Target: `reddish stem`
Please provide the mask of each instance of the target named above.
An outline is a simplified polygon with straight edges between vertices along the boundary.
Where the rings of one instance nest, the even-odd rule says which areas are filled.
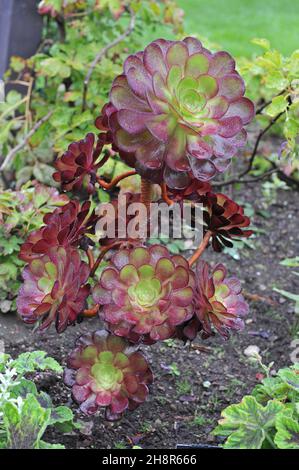
[[[108,190],[113,188],[115,186],[122,180],[130,176],[136,175],[138,173],[134,170],[131,170],[115,177],[112,181],[108,183],[99,177],[97,177],[97,181],[100,186],[104,189]]]
[[[106,246],[102,247],[99,255],[97,259],[94,264],[90,274],[91,277],[93,277],[98,267],[106,253],[111,249],[122,243],[123,242],[117,241],[119,242],[114,242]]]
[[[99,166],[101,167],[109,160],[110,156],[111,155],[107,152],[101,160],[100,159]]]
[[[162,197],[165,203],[166,202],[170,207],[173,203],[173,202],[168,196],[167,191],[167,187],[166,183],[161,183],[160,188],[161,186],[162,196]]]
[[[198,259],[202,254],[206,248],[209,242],[211,235],[212,237],[212,233],[211,231],[207,231],[201,243],[198,248],[190,259],[189,262],[189,266],[192,267],[192,266]]]
[[[90,248],[88,248],[86,252],[88,259],[89,266],[90,270],[92,270],[94,265],[94,257],[92,252]]]
[[[92,317],[96,315],[99,309],[99,305],[97,303],[95,306],[89,309],[85,309],[83,312],[83,316],[86,317]]]
[[[250,293],[243,289],[242,291],[242,295],[247,299],[249,300],[258,302],[258,301],[267,303],[268,304],[274,306],[278,303],[269,297],[261,296],[257,294]]]

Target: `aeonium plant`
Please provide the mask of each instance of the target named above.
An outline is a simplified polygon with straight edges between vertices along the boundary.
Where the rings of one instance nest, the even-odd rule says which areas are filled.
[[[79,338],[69,357],[65,377],[66,384],[72,388],[73,397],[85,414],[93,414],[106,407],[106,419],[118,419],[126,409],[133,410],[146,399],[153,379],[149,364],[140,350],[142,346],[172,338],[189,342],[198,337],[204,339],[217,333],[227,339],[231,330],[242,330],[248,309],[239,280],[229,276],[223,264],[212,267],[200,257],[209,246],[219,253],[224,246],[231,246],[235,238],[250,236],[249,221],[241,207],[225,195],[213,191],[211,184],[213,178],[227,169],[233,157],[246,142],[246,126],[254,115],[254,105],[245,95],[244,82],[236,70],[233,58],[226,52],[210,53],[197,39],[189,37],[181,41],[156,40],[142,51],[128,57],[124,64],[123,73],[114,79],[108,101],[95,124],[102,131],[97,138],[91,133],[82,140],[71,144],[68,149],[55,163],[54,179],[61,184],[62,190],[74,193],[71,201],[44,217],[44,225],[30,235],[20,251],[20,258],[28,263],[23,274],[24,281],[19,293],[18,312],[26,323],[37,324],[40,330],[46,330],[53,322],[58,333],[87,317],[97,316],[107,327]],[[190,259],[170,253],[166,246],[147,244],[152,200],[158,198],[169,206],[201,203],[203,210],[203,238]],[[97,206],[94,198],[98,187],[109,191],[126,178],[137,174],[141,176],[141,190],[127,196],[125,206],[133,202],[143,205],[147,221],[145,232],[141,235],[132,230],[132,212],[117,221],[116,203],[112,199],[107,225],[117,227],[113,236],[97,239],[97,229],[102,205]],[[100,168],[116,151],[132,169],[110,181],[103,179]],[[123,226],[128,226],[124,236],[119,235]]]

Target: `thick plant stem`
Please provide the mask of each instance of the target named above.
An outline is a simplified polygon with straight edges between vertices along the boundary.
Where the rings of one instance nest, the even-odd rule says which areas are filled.
[[[190,259],[189,262],[189,266],[192,267],[192,266],[198,259],[202,254],[206,248],[209,242],[211,235],[212,237],[212,233],[211,231],[207,231],[200,245],[193,255]]]
[[[108,183],[101,179],[102,178],[97,177],[97,181],[100,186],[104,189],[108,190],[113,188],[115,186],[122,180],[130,176],[136,175],[136,171],[134,170],[132,170],[117,176],[109,183]]]
[[[149,212],[152,194],[152,183],[146,179],[145,178],[141,178],[141,201],[146,207]]]
[[[86,252],[88,259],[90,271],[93,268],[94,264],[94,259],[93,254],[90,248],[88,248]]]

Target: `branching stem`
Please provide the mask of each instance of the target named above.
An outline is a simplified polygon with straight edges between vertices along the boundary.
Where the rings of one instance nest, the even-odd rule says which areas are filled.
[[[89,247],[86,252],[88,259],[89,266],[90,270],[92,270],[94,265],[94,258],[92,250]]]
[[[98,183],[103,189],[108,190],[112,189],[115,186],[122,180],[130,176],[136,175],[137,174],[135,170],[131,170],[115,177],[112,181],[108,183],[99,177],[97,177],[97,181]]]
[[[242,172],[234,178],[230,180],[222,182],[216,182],[212,185],[215,187],[220,186],[225,186],[230,185],[236,183],[249,183],[257,180],[243,180],[242,178],[251,171],[260,143],[263,137],[286,111],[283,111],[273,118],[265,128],[260,131],[258,135],[251,155],[247,168]],[[269,174],[274,172],[268,173],[267,171],[265,174],[260,176],[259,179],[261,179]]]
[[[101,49],[95,57],[89,68],[84,80],[83,96],[82,103],[82,111],[85,111],[87,103],[86,102],[87,95],[89,83],[93,72],[98,63],[105,57],[109,50],[114,47],[122,41],[131,34],[135,27],[135,14],[130,8],[130,22],[128,28],[120,35],[113,41]]]
[[[162,196],[162,197],[165,203],[166,202],[170,207],[173,203],[173,202],[168,196],[167,191],[167,187],[166,183],[161,183],[160,188],[161,186]]]
[[[104,257],[107,252],[111,249],[122,243],[123,242],[117,241],[106,246],[102,247],[97,259],[94,263],[93,268],[92,268],[90,273],[90,277],[93,277],[97,269]]]
[[[49,120],[49,119],[53,113],[52,109],[42,118],[38,121],[36,123],[21,142],[15,147],[12,149],[10,151],[5,158],[0,168],[0,171],[4,171],[10,164],[14,157],[16,153],[22,149],[27,143],[32,136],[45,122]]]
[[[206,248],[212,235],[212,233],[209,229],[209,231],[207,231],[200,245],[189,260],[189,266],[192,267],[192,266],[199,258],[202,254]]]

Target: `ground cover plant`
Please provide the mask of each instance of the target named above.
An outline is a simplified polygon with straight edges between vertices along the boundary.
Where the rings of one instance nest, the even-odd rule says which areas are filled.
[[[266,41],[257,41],[266,51],[252,61],[243,60],[238,68],[229,52],[209,50],[197,38],[183,35],[177,40],[156,39],[140,51],[137,37],[130,55],[123,48],[113,60],[109,75],[104,77],[107,49],[118,50],[118,42],[108,42],[99,53],[90,69],[78,71],[67,56],[68,36],[74,40],[78,25],[84,24],[89,31],[101,5],[93,1],[91,16],[85,15],[86,2],[45,2],[40,5],[40,13],[50,18],[49,27],[55,25],[62,41],[32,60],[44,65],[34,70],[39,80],[45,72],[45,62],[51,60],[46,83],[50,84],[49,96],[53,109],[46,114],[41,104],[42,93],[33,103],[35,124],[16,148],[14,139],[25,130],[23,124],[4,141],[3,181],[9,186],[16,169],[18,187],[32,172],[32,165],[28,164],[28,175],[20,175],[23,149],[28,145],[36,156],[44,145],[50,153],[48,178],[55,198],[20,212],[17,222],[12,216],[20,207],[11,209],[11,190],[3,191],[2,219],[6,228],[4,262],[24,268],[17,303],[18,313],[22,320],[47,335],[52,326],[62,338],[74,324],[78,328],[92,320],[93,331],[87,331],[76,339],[73,352],[70,347],[64,378],[81,413],[116,421],[143,405],[153,387],[154,376],[168,373],[176,381],[181,374],[176,362],[153,371],[148,356],[153,348],[171,348],[174,341],[191,347],[182,349],[181,356],[187,356],[193,348],[207,348],[202,341],[217,342],[217,336],[228,340],[233,332],[243,331],[249,310],[246,299],[260,299],[242,291],[241,283],[246,271],[238,271],[239,281],[230,267],[226,267],[225,252],[237,258],[260,229],[251,226],[246,205],[232,199],[231,185],[253,183],[269,177],[268,196],[274,200],[275,184],[297,188],[298,82],[298,53],[285,58]],[[202,205],[202,240],[192,253],[181,252],[185,245],[149,236],[152,202],[165,203],[169,208]],[[125,210],[133,203],[140,203],[143,208],[142,216],[126,212],[120,223],[115,211],[108,215],[108,228],[115,228],[113,237],[99,238],[102,211],[110,200],[110,207],[119,210],[118,195],[125,196]],[[136,5],[120,2],[117,9],[108,13],[120,18],[123,44],[128,36],[133,37],[139,10]],[[271,154],[261,155],[263,140],[272,129],[279,134],[279,143]],[[52,73],[57,53],[60,57],[59,71],[68,66],[62,105],[58,91],[63,77]],[[190,400],[188,380],[181,380],[178,395]],[[170,2],[163,2],[167,21],[175,6]],[[35,184],[22,190],[37,195],[43,186]],[[195,415],[194,426],[204,422],[201,415]],[[103,78],[105,82],[98,98],[99,81]],[[19,282],[15,270],[9,279]],[[236,161],[237,174],[232,169],[232,160]],[[122,28],[125,20],[130,21],[128,29]],[[204,388],[208,389],[212,384],[206,379]],[[172,21],[180,34],[181,25]],[[66,122],[61,122],[67,114],[71,118]],[[83,14],[82,24],[75,19]],[[144,423],[145,434],[151,426]],[[194,211],[192,223],[198,222]],[[247,145],[248,130],[252,138]],[[43,180],[35,171],[34,178]],[[16,114],[14,124],[21,120]]]
[[[299,387],[298,378],[299,374],[298,363],[293,366],[288,368],[280,369],[275,377],[269,374],[270,370],[264,367],[267,371],[267,376],[263,379],[261,383],[254,388],[251,395],[245,396],[239,404],[229,405],[222,413],[222,418],[214,431],[215,435],[228,436],[223,447],[225,448],[249,448],[253,449],[266,448],[295,449],[299,449],[298,400],[298,393]]]
[[[52,444],[44,441],[42,438],[48,426],[56,426],[63,432],[71,431],[75,427],[72,410],[65,406],[54,407],[50,396],[43,391],[39,392],[34,382],[28,379],[28,375],[40,371],[52,371],[57,374],[63,371],[62,367],[52,358],[47,356],[45,352],[40,351],[21,353],[16,359],[12,359],[8,354],[1,353],[0,360],[0,448],[13,449],[26,449],[30,448],[39,449],[54,448],[61,449],[65,447],[60,444]]]
[[[67,195],[60,195],[56,189],[38,183],[32,184],[29,182],[18,191],[14,191],[10,189],[0,191],[0,219],[1,223],[0,230],[1,243],[0,252],[0,277],[1,281],[0,294],[0,309],[3,314],[15,310],[15,299],[20,286],[20,271],[23,267],[24,263],[18,257],[20,247],[30,232],[40,227],[44,216],[55,208],[64,205],[69,201]]]

